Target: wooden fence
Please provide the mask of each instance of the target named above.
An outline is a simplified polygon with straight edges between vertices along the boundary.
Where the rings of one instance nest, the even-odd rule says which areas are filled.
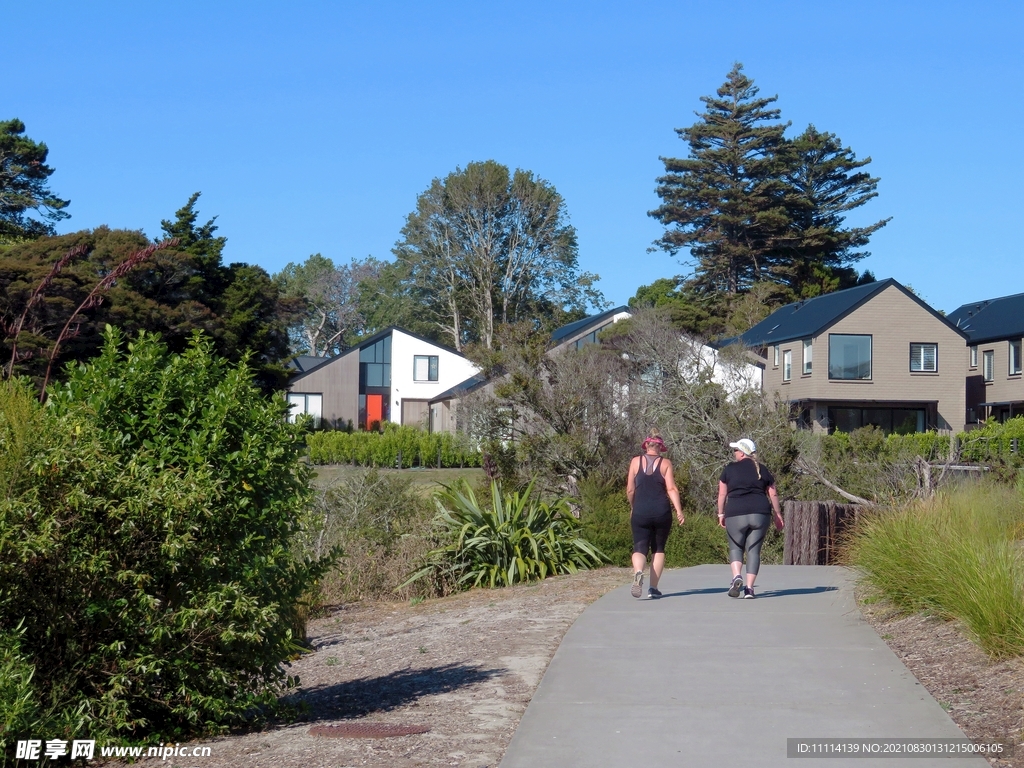
[[[835,565],[838,545],[845,530],[855,522],[861,508],[857,505],[832,502],[806,501],[785,501],[784,506],[784,563],[788,565]]]

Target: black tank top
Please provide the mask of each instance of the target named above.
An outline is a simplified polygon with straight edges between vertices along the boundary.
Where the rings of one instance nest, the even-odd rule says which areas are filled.
[[[660,470],[662,457],[658,457],[651,461],[646,454],[639,456],[640,462],[634,481],[633,518],[662,518],[666,516],[671,517],[671,503],[667,494],[665,479]]]

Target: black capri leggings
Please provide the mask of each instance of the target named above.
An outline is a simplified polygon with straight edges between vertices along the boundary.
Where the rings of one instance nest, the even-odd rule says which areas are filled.
[[[745,549],[747,555],[746,570],[748,574],[757,574],[760,566],[760,550],[770,522],[770,515],[758,513],[725,517],[725,523],[729,544],[729,554],[730,562],[742,562]]]
[[[631,525],[634,544],[632,552],[642,554],[646,557],[650,549],[652,554],[663,553],[672,527],[672,519],[670,514],[663,518],[639,518],[635,516],[631,518]]]

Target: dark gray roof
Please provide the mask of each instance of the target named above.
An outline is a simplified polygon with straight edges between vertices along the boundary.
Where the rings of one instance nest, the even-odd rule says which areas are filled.
[[[331,357],[327,357],[306,355],[299,355],[288,362],[287,367],[293,370],[297,373],[306,373],[323,364],[332,359]]]
[[[1024,293],[966,304],[960,307],[949,315],[948,320],[966,334],[971,344],[984,343],[990,341],[1024,337]]]
[[[748,347],[757,348],[815,336],[890,286],[894,286],[925,309],[942,322],[955,327],[928,305],[895,280],[891,278],[793,303],[781,307],[759,323],[738,337],[719,342],[718,346],[725,346],[738,340]]]
[[[436,396],[429,401],[431,404],[442,401],[462,396],[476,389],[490,380],[480,372]]]
[[[561,340],[583,332],[589,330],[591,326],[598,327],[608,321],[618,313],[630,311],[627,306],[620,306],[601,313],[587,317],[575,322],[563,326],[553,331],[551,335],[552,340],[557,342]]]

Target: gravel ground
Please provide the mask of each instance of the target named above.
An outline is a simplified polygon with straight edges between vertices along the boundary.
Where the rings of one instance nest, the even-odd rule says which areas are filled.
[[[211,750],[210,757],[150,759],[135,763],[146,768],[235,768],[239,766],[306,768],[449,766],[488,768],[497,766],[526,707],[564,633],[586,606],[608,591],[629,581],[629,569],[608,568],[506,589],[480,590],[413,605],[406,603],[362,603],[344,607],[310,625],[309,632],[314,651],[293,664],[290,673],[300,675],[301,686],[292,698],[309,706],[309,716],[302,722],[201,742]],[[1024,660],[992,663],[951,624],[923,617],[897,617],[878,604],[863,608],[869,622],[972,740],[1021,741],[1024,697]],[[310,735],[311,727],[351,722],[427,727],[427,733],[389,738],[333,738]],[[1002,768],[1024,765],[1023,754],[991,763]]]

